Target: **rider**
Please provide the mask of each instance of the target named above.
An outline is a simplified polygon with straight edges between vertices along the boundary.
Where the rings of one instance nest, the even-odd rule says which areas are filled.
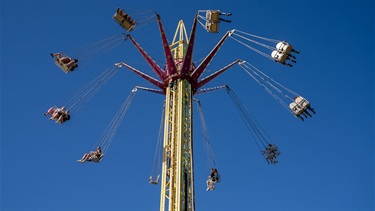
[[[278,163],[277,159],[276,158],[279,153],[278,154],[278,149],[276,145],[274,144],[269,144],[266,148],[266,150],[261,152],[264,154],[267,154],[265,158],[268,164],[270,163],[274,164]]]
[[[98,146],[96,151],[91,151],[91,152],[87,154],[83,154],[85,155],[79,160],[76,161],[79,162],[83,163],[87,161],[99,162],[101,158],[104,154],[102,154],[101,148],[102,147]]]
[[[208,176],[208,180],[206,181],[207,187],[206,191],[207,189],[207,191],[212,190],[216,189],[215,188],[214,184],[218,181],[218,174],[217,170],[218,169],[212,168],[210,172],[210,176]]]

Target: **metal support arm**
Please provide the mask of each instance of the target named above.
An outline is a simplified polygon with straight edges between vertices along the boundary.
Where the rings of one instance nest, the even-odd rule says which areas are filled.
[[[121,62],[120,65],[122,65],[126,67],[141,77],[145,79],[154,85],[158,87],[164,91],[165,91],[165,87],[164,87],[163,83],[162,83],[159,81],[146,74],[123,62]]]
[[[172,75],[176,73],[177,73],[177,68],[172,54],[169,45],[162,23],[160,17],[160,15],[157,15],[157,19],[161,37],[165,56],[167,64],[167,69],[166,67],[167,73],[167,75]],[[165,79],[164,77],[163,81]]]
[[[132,42],[139,51],[144,58],[157,75],[163,82],[166,78],[166,75],[164,71],[160,67],[146,52],[146,51],[141,48],[140,46],[129,33],[127,36]]]
[[[196,14],[191,31],[190,36],[186,53],[182,66],[181,71],[181,75],[187,75],[191,73],[189,73],[192,61],[192,57],[194,46],[196,31],[196,27],[198,20],[198,14]]]
[[[237,60],[228,65],[221,69],[210,75],[198,82],[197,88],[200,88],[218,76],[236,64],[240,63],[241,62],[243,61],[239,59],[237,59]]]
[[[228,31],[222,38],[218,43],[212,50],[205,58],[201,63],[195,70],[192,74],[193,81],[194,80],[198,80],[198,79],[204,71],[213,58],[216,54],[224,42],[231,33],[231,31]]]

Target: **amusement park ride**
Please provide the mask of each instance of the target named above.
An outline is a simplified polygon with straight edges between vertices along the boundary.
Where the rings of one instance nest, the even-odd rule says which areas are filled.
[[[79,162],[91,161],[100,162],[109,146],[124,116],[137,89],[142,89],[160,94],[165,95],[162,125],[163,130],[162,165],[160,207],[160,211],[195,210],[194,193],[194,184],[192,114],[193,103],[195,95],[219,89],[226,88],[236,106],[243,117],[246,125],[251,132],[259,148],[263,145],[262,155],[272,163],[277,163],[276,158],[280,153],[276,146],[268,142],[265,133],[251,115],[248,114],[232,90],[227,86],[202,89],[205,85],[230,68],[237,64],[243,69],[270,94],[293,114],[303,120],[310,115],[309,110],[315,113],[307,100],[269,77],[258,69],[245,61],[239,59],[232,62],[226,66],[206,77],[200,78],[224,42],[230,37],[246,47],[278,63],[292,67],[287,61],[295,63],[297,58],[292,53],[299,53],[288,42],[265,38],[236,30],[227,31],[200,64],[194,64],[193,59],[194,45],[198,23],[204,27],[207,32],[218,33],[220,22],[231,22],[222,18],[224,16],[230,17],[231,13],[224,13],[218,10],[203,10],[196,13],[189,38],[188,38],[183,20],[179,21],[173,40],[169,43],[159,14],[154,14],[148,18],[148,22],[156,19],[159,29],[165,57],[165,68],[160,67],[140,45],[130,33],[144,23],[122,10],[118,8],[112,18],[128,33],[112,37],[96,45],[99,51],[105,51],[125,40],[130,40],[154,72],[158,78],[152,77],[124,62],[117,63],[114,68],[107,70],[79,91],[77,95],[67,102],[63,108],[52,107],[45,115],[62,124],[87,101],[115,74],[119,68],[125,67],[158,88],[156,89],[137,87],[130,94],[108,127],[99,144],[97,150],[85,155]],[[62,52],[57,54],[50,54],[54,59],[56,65],[66,73],[70,73],[76,70],[82,58],[73,58]],[[267,54],[257,49],[251,45],[263,47],[273,52]],[[150,184],[159,184],[159,176],[150,178]],[[275,43],[275,46],[270,46],[260,41]]]

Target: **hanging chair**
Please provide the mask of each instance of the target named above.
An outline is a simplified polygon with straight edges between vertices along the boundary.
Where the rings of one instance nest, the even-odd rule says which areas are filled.
[[[157,177],[151,176],[149,178],[149,183],[151,184],[155,184],[155,185],[159,183],[160,173]]]
[[[133,29],[136,25],[136,22],[128,15],[130,14],[125,13],[123,9],[117,8],[116,12],[113,16],[114,20],[124,29],[129,32],[133,30]]]
[[[73,59],[65,54],[64,53],[60,53],[52,54],[51,52],[51,56],[54,57],[54,63],[62,70],[66,73],[72,72],[73,71],[78,68],[78,61],[77,59]]]

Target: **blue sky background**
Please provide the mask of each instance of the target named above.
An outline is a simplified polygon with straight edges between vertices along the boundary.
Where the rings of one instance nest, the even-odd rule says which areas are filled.
[[[196,96],[202,103],[204,115],[222,179],[215,191],[205,192],[205,183],[209,170],[205,160],[198,110],[194,107],[194,153],[196,210],[208,211],[247,210],[319,211],[324,210],[366,211],[374,209],[374,48],[375,5],[372,0],[314,1],[303,0],[271,1],[189,1],[114,1],[1,0],[1,192],[0,209],[4,211],[50,211],[159,210],[160,186],[147,183],[151,172],[158,135],[163,96],[141,91],[137,93],[103,161],[99,164],[75,162],[85,153],[91,150],[131,90],[137,85],[154,87],[127,69],[122,69],[68,122],[62,126],[48,120],[43,114],[52,105],[60,106],[74,96],[76,91],[115,63],[123,61],[151,75],[151,71],[129,40],[105,55],[93,59],[85,66],[68,75],[55,66],[49,53],[74,49],[124,32],[111,18],[118,6],[131,13],[138,10],[155,10],[160,14],[171,43],[178,21],[183,19],[189,34],[195,13],[199,10],[216,9],[233,13],[231,24],[222,23],[219,34],[207,34],[202,27],[198,26],[194,62],[207,54],[226,31],[234,29],[274,39],[287,40],[300,51],[295,67],[289,68],[268,60],[229,38],[208,68],[207,73],[217,70],[238,58],[251,63],[277,81],[308,99],[318,114],[303,122],[293,116],[237,65],[220,76],[207,87],[228,84],[279,147],[282,153],[278,165],[267,165],[251,137],[229,97],[224,90]],[[132,32],[133,37],[161,64],[164,60],[157,24],[153,23]]]

